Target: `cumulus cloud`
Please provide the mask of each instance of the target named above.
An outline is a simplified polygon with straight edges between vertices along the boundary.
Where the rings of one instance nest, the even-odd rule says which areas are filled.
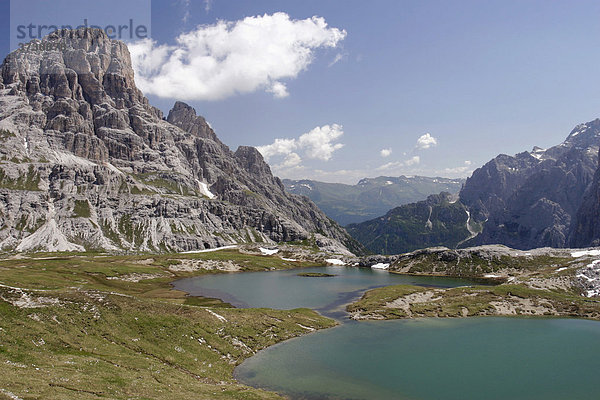
[[[302,157],[298,152],[302,152],[303,156],[309,159],[316,159],[324,161],[328,161],[332,156],[335,151],[342,148],[344,144],[335,142],[343,135],[343,126],[336,124],[320,126],[316,127],[310,131],[301,135],[297,138],[276,138],[272,144],[256,147],[267,161],[278,156],[283,158],[283,162],[274,166],[274,169],[279,170],[293,168],[297,169],[301,167]]]
[[[437,139],[429,134],[430,133],[426,133],[418,138],[416,146],[417,149],[423,150],[437,145]]]
[[[315,159],[319,159],[324,161],[328,161],[336,150],[341,149],[344,145],[340,143],[332,143],[343,135],[343,129],[341,125],[335,124],[314,128],[313,130],[300,136],[298,140],[298,144],[300,148],[305,149],[306,155],[310,158]]]
[[[263,156],[267,160],[274,156],[281,155],[289,155],[297,148],[297,144],[296,139],[289,139],[277,138],[272,144],[263,146],[256,147]]]
[[[385,158],[391,155],[392,153],[392,149],[390,148],[386,148],[388,149],[382,149],[380,152],[381,157],[383,157]]]
[[[418,165],[420,162],[420,157],[418,156],[414,156],[409,159],[401,161],[390,162],[383,165],[377,168],[376,167],[376,171],[386,171],[395,169],[400,168],[408,167]]]
[[[212,25],[200,25],[196,29],[178,36],[174,45],[158,44],[150,38],[129,45],[136,76],[136,82],[145,94],[153,94],[162,97],[186,100],[218,100],[238,94],[264,90],[279,98],[288,96],[288,91],[282,80],[295,78],[313,62],[315,50],[322,48],[335,48],[346,36],[346,31],[329,26],[323,17],[314,17],[302,20],[292,20],[288,14],[280,12],[275,14],[249,17],[236,21],[220,21]]]

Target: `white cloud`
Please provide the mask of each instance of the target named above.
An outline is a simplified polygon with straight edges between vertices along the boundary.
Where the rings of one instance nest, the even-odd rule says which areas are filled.
[[[462,166],[455,167],[451,168],[444,168],[443,173],[447,176],[464,176],[470,174],[472,162],[468,160],[466,160]]]
[[[381,157],[383,157],[385,158],[391,155],[392,153],[392,149],[390,148],[386,148],[388,149],[382,149],[380,152]]]
[[[343,135],[343,127],[337,124],[333,124],[315,128],[297,138],[285,139],[287,138],[276,138],[272,144],[256,147],[267,161],[275,157],[283,157],[283,161],[273,166],[273,170],[284,172],[289,175],[291,168],[296,172],[303,169],[302,162],[302,156],[297,152],[302,152],[304,157],[311,159],[318,159],[324,161],[328,161],[332,156],[335,151],[343,147],[343,143],[335,143],[335,141]]]
[[[292,168],[296,167],[300,165],[302,161],[301,157],[296,153],[292,152],[287,155],[282,163],[277,166],[278,169],[287,168]]]
[[[391,162],[385,164],[375,169],[377,171],[386,171],[407,167],[418,165],[420,162],[420,157],[418,156],[413,156],[413,157],[407,160]]]
[[[272,84],[270,88],[266,90],[271,93],[277,98],[284,98],[290,95],[285,84],[276,81]]]
[[[297,147],[297,143],[295,139],[287,139],[277,138],[272,144],[263,146],[258,146],[257,148],[262,155],[267,159],[279,155],[288,155],[294,151]]]
[[[204,0],[205,10],[207,13],[211,10],[212,4],[212,0]]]
[[[185,25],[188,21],[191,14],[190,13],[190,1],[192,0],[181,0],[181,3],[184,11],[184,15],[182,18],[182,23]]]
[[[341,53],[337,53],[333,60],[328,64],[328,67],[331,67],[340,61],[345,57],[345,55]]]
[[[346,31],[328,26],[324,18],[314,17],[302,20],[292,20],[287,13],[280,12],[270,15],[254,16],[233,22],[221,20],[212,25],[200,25],[194,30],[177,36],[175,45],[159,45],[149,38],[129,45],[136,76],[136,83],[145,94],[152,94],[162,97],[190,100],[218,100],[238,94],[264,90],[273,93],[275,97],[285,97],[288,93],[282,79],[294,79],[313,62],[315,50],[321,48],[334,48],[346,37]]]
[[[343,127],[337,124],[332,124],[314,128],[313,130],[300,136],[298,143],[299,147],[304,149],[309,158],[318,159],[325,161],[328,161],[336,150],[341,149],[344,145],[340,143],[332,143],[343,135]]]
[[[437,139],[432,136],[428,133],[426,133],[418,138],[416,146],[417,150],[418,149],[424,150],[437,145]]]

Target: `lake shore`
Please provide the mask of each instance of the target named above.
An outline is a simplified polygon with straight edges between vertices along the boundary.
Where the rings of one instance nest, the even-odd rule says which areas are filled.
[[[594,251],[572,251],[568,249],[537,249],[529,252],[517,251],[500,246],[487,246],[462,250],[436,249],[426,249],[397,257],[390,266],[390,272],[427,276],[467,277],[497,284],[493,286],[479,286],[445,289],[435,289],[403,285],[369,290],[361,299],[346,307],[353,320],[368,320],[431,317],[508,316],[543,316],[600,319],[600,301],[589,294],[595,294],[593,283],[597,283],[590,269],[595,266]]]
[[[216,300],[193,297],[172,288],[171,282],[182,278],[235,271],[260,271],[314,266],[318,264],[309,260],[287,261],[279,257],[258,255],[246,250],[224,249],[215,252],[151,255],[69,254],[39,254],[8,256],[0,261],[0,373],[3,377],[0,398],[20,398],[87,399],[93,397],[128,399],[133,397],[174,399],[185,398],[223,399],[240,398],[281,399],[278,394],[240,384],[232,377],[235,366],[262,349],[289,339],[334,326],[336,322],[309,309],[280,310],[268,309],[236,309]]]

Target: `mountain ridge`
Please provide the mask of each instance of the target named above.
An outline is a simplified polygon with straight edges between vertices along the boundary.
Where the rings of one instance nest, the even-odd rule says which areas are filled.
[[[400,205],[426,199],[428,195],[444,192],[458,193],[465,179],[454,179],[438,177],[408,176],[391,177],[387,176],[380,176],[375,178],[363,178],[354,185],[322,182],[313,180],[294,180],[284,179],[283,182],[288,192],[307,196],[316,204],[330,217],[342,225],[362,222],[379,216]]]
[[[463,231],[463,236],[457,245],[461,247],[498,244],[521,250],[545,247],[584,247],[600,243],[600,232],[595,227],[598,221],[600,197],[600,174],[598,170],[598,152],[600,148],[600,118],[590,122],[577,125],[562,143],[547,149],[536,148],[513,155],[500,154],[473,172],[461,189],[458,202],[464,206],[471,220],[472,232]],[[380,243],[386,236],[390,236],[396,228],[386,223],[385,219],[378,218],[348,228],[352,235],[363,242],[372,251],[376,251],[371,243]],[[430,233],[431,240],[421,240],[422,247],[432,247],[446,244],[435,238],[434,234]],[[395,246],[392,251],[400,253],[415,249],[411,246]],[[406,215],[403,221],[396,219],[395,224],[405,224],[415,216]],[[460,231],[456,230],[456,239],[460,238]],[[406,212],[396,210],[396,216]],[[377,245],[389,251],[388,247]]]
[[[5,250],[81,251],[98,249],[118,251],[189,251],[247,242],[311,241],[325,249],[346,253],[346,245],[356,250],[361,248],[343,229],[329,219],[308,199],[286,193],[280,179],[273,176],[258,150],[243,146],[233,152],[217,138],[211,127],[188,105],[177,101],[166,119],[136,87],[128,49],[124,43],[109,39],[103,31],[94,29],[57,30],[42,41],[66,43],[65,51],[34,52],[18,51],[7,55],[0,71],[0,218],[3,228],[0,232],[0,247]]]

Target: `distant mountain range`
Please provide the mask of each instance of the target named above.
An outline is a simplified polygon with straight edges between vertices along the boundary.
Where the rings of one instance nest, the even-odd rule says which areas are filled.
[[[458,203],[437,202],[438,219],[433,218],[424,232],[423,213],[428,203],[405,206],[390,211],[386,216],[349,227],[350,233],[374,252],[401,253],[420,247],[447,245],[465,246],[469,245],[500,244],[519,249],[528,249],[540,247],[582,247],[600,244],[600,172],[597,172],[600,141],[600,119],[576,126],[563,143],[545,150],[537,147],[529,152],[524,152],[511,156],[501,154],[476,170],[466,182],[459,194]],[[462,206],[465,211],[463,217],[447,220],[447,215],[453,215]],[[465,229],[458,229],[456,224],[462,224]],[[468,227],[466,210],[470,215]],[[405,236],[401,240],[396,235]]]
[[[401,206],[393,209],[381,217],[358,224],[351,224],[346,227],[349,233],[371,251],[380,254],[390,254],[406,252],[428,247],[433,243],[451,248],[457,247],[464,239],[478,231],[481,227],[471,221],[469,213],[464,205],[457,201],[457,195],[452,196],[448,193],[443,193],[436,195],[430,195],[426,200]]]
[[[283,183],[287,191],[294,194],[305,195],[318,205],[325,214],[342,225],[362,222],[384,214],[394,207],[423,200],[432,194],[437,194],[441,192],[458,193],[465,181],[464,179],[452,179],[437,177],[409,176],[391,177],[382,176],[375,178],[366,178],[361,180],[355,185],[335,183],[328,183],[311,180],[294,180],[284,179]]]

